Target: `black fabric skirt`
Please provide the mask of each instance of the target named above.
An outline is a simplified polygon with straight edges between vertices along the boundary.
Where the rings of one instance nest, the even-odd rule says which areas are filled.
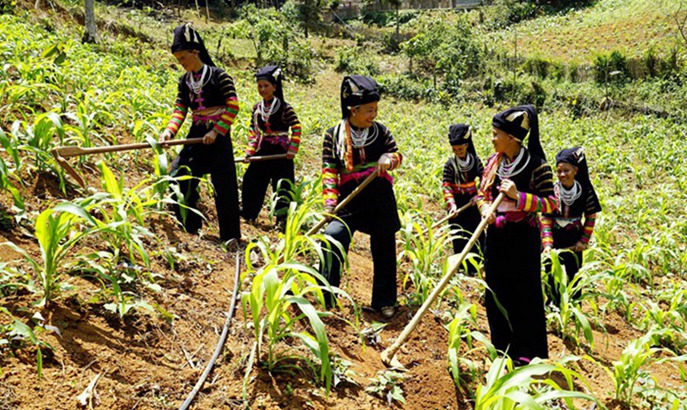
[[[397,232],[401,227],[395,196],[392,185],[388,180],[378,177],[368,185],[339,212],[338,216],[345,220],[354,221],[356,228],[365,233],[370,234],[380,233],[381,231],[392,232]],[[349,181],[340,188],[339,203],[343,201],[359,184],[352,181]]]
[[[491,291],[487,288],[485,300],[492,342],[496,348],[509,354],[512,359],[526,358],[531,359],[535,357],[548,358],[546,326],[541,279],[541,235],[538,227],[524,221],[507,223],[502,227],[490,226],[487,232],[485,254],[486,281]],[[506,311],[507,317],[500,310],[496,299]]]
[[[554,249],[561,249],[568,248],[576,244],[582,238],[582,227],[578,227],[573,229],[567,229],[555,226],[552,233],[553,241],[553,245]],[[566,274],[568,278],[568,283],[570,283],[576,275],[581,267],[583,262],[583,252],[560,252],[559,257],[560,264],[565,267]],[[553,276],[549,277],[549,298],[554,305],[559,305],[560,296],[556,288]],[[573,300],[579,299],[581,295],[581,291],[571,295]],[[545,271],[550,272],[551,268],[550,261],[545,266]]]
[[[462,231],[457,233],[457,237],[452,240],[453,252],[455,254],[462,252],[467,243],[481,221],[481,216],[478,207],[472,206],[463,211],[455,218],[449,219],[449,224],[452,225],[452,229],[461,229]],[[481,234],[471,252],[479,254],[483,254],[484,250],[484,234]],[[470,263],[468,263],[468,273],[472,275],[477,274],[477,269]],[[458,208],[466,204],[467,201],[456,202]]]

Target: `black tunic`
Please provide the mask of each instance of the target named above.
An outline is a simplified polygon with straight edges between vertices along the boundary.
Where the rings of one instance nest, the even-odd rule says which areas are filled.
[[[461,172],[454,155],[447,160],[444,167],[442,186],[444,193],[444,197],[448,207],[454,203],[458,209],[466,204],[476,195],[477,191],[476,179],[483,173],[483,165],[481,161],[477,156],[473,156],[474,166],[466,172]],[[453,253],[460,253],[468,242],[470,236],[478,226],[481,220],[480,210],[476,207],[470,207],[461,212],[457,217],[449,219],[449,223],[453,225],[452,229],[456,229],[467,232],[458,232],[452,241],[453,249]],[[472,251],[479,253],[483,252],[484,244],[484,236],[482,233],[478,240],[478,249]],[[477,270],[471,263],[468,263],[468,274],[476,274]],[[474,155],[470,153],[466,155]]]
[[[581,184],[581,195],[570,205],[565,204],[560,197],[560,183],[557,183],[554,188],[555,194],[558,199],[558,206],[553,213],[543,215],[543,218],[550,218],[552,225],[553,248],[558,249],[570,248],[581,241],[587,243],[592,232],[584,232],[587,230],[592,231],[594,222],[593,216],[602,209],[595,191],[591,185]],[[559,252],[559,262],[564,266],[569,283],[573,280],[583,263],[583,252]],[[553,276],[549,276],[549,299],[557,306],[561,300]],[[580,288],[572,297],[573,301],[580,298],[581,292]],[[551,267],[550,261],[545,267],[546,272],[550,272]],[[583,225],[582,219],[584,216],[586,220]]]

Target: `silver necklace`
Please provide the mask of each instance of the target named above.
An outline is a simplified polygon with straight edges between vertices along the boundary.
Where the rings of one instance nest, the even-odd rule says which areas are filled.
[[[565,187],[559,183],[559,189],[560,197],[563,203],[569,207],[578,199],[581,197],[582,191],[580,183],[575,179],[573,186],[569,189]]]
[[[198,81],[196,81],[193,73],[189,73],[186,80],[187,84],[196,95],[198,95],[202,92],[202,88],[206,85],[209,80],[210,76],[208,75],[209,71],[209,67],[205,64],[204,64],[202,69],[202,73]]]
[[[352,144],[354,148],[361,148],[371,144],[376,138],[378,133],[377,128],[373,123],[373,126],[358,130],[351,126],[350,128]]]
[[[474,166],[475,162],[473,156],[468,152],[466,155],[465,161],[456,155],[455,158],[456,158],[456,162],[461,173],[462,172],[467,172],[471,170]]]
[[[356,130],[352,128],[351,129],[351,135],[353,146],[357,148],[363,146],[369,134],[369,128],[367,128],[360,130]]]
[[[530,156],[531,155],[527,154],[523,164],[521,166],[521,163],[525,157],[526,151],[524,148],[521,148],[518,154],[514,160],[508,163],[507,157],[500,164],[497,170],[497,174],[501,179],[508,178],[515,176],[522,172],[526,168],[530,161]]]
[[[263,122],[267,123],[271,115],[276,112],[280,108],[281,102],[277,97],[273,97],[273,100],[269,106],[269,108],[265,107],[266,103],[265,100],[261,100],[258,104],[257,110],[263,121]]]

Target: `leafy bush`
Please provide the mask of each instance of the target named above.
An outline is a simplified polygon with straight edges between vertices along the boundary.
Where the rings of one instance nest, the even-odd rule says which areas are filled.
[[[627,59],[622,53],[616,50],[608,54],[597,55],[594,60],[595,80],[600,84],[617,83],[621,83],[630,78],[629,73],[629,69]]]
[[[467,19],[462,17],[453,22],[448,21],[445,14],[439,14],[433,17],[423,16],[413,23],[418,34],[402,44],[401,48],[404,54],[411,59],[414,73],[432,76],[436,83],[436,76],[444,74],[444,88],[448,90],[460,87],[460,81],[466,77],[478,74],[482,66],[482,49],[477,36],[471,24]]]
[[[259,9],[253,4],[242,7],[240,15],[248,24],[240,27],[248,32],[247,37],[252,40],[257,56],[257,66],[269,63],[280,65],[287,72],[303,80],[308,80],[311,74],[313,62],[315,55],[314,51],[308,42],[294,28],[288,18],[274,8]]]
[[[371,76],[375,76],[380,73],[378,59],[364,47],[355,46],[353,47],[341,48],[337,53],[337,57],[335,69],[339,72],[347,74],[358,74]]]
[[[495,29],[504,28],[521,21],[535,17],[540,11],[534,2],[519,0],[494,0],[491,6],[486,9],[485,23],[488,28]]]

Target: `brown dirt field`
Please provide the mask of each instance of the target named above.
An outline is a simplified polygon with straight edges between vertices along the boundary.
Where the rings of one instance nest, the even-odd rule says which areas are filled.
[[[35,352],[24,349],[15,350],[0,359],[0,408],[31,409],[67,409],[76,407],[76,398],[96,375],[102,375],[97,385],[100,403],[96,408],[127,409],[149,409],[178,407],[191,389],[212,354],[224,321],[224,312],[228,309],[234,271],[233,254],[224,253],[216,242],[215,219],[210,211],[210,223],[205,235],[193,236],[180,231],[170,217],[158,216],[149,221],[150,228],[165,244],[172,244],[183,258],[173,271],[160,256],[154,259],[151,270],[160,274],[161,293],[142,291],[144,297],[157,303],[177,317],[170,323],[145,313],[134,313],[121,320],[98,304],[88,302],[100,286],[85,277],[64,275],[62,279],[72,284],[75,290],[67,291],[51,306],[40,310],[47,324],[57,327],[62,335],[44,331],[39,337],[52,346],[53,350],[44,349],[43,379],[36,376]],[[336,317],[326,319],[331,348],[338,356],[350,362],[357,386],[343,382],[326,397],[323,388],[315,383],[311,371],[303,370],[295,374],[271,374],[255,366],[247,391],[252,409],[293,408],[316,409],[334,408],[379,409],[389,407],[385,402],[364,392],[371,379],[384,368],[379,355],[401,331],[415,312],[416,307],[402,306],[381,332],[379,344],[364,347],[352,328]],[[391,407],[410,409],[442,408],[455,409],[472,408],[468,389],[476,386],[475,381],[457,390],[447,369],[447,333],[440,318],[429,313],[397,356],[410,369],[402,386],[407,404]],[[244,326],[242,310],[238,309],[224,352],[193,408],[242,408],[242,383],[247,359],[252,343],[252,332]],[[605,331],[594,330],[596,345],[591,354],[599,364],[608,367],[619,356],[627,342],[642,335],[615,313],[604,318]],[[366,235],[356,234],[350,257],[351,270],[345,275],[342,286],[362,306],[369,304],[372,266]],[[610,399],[613,387],[605,371],[597,364],[582,360],[578,368],[589,383],[591,392],[612,408],[617,408]],[[62,195],[52,187],[49,176],[30,178],[27,174],[26,194],[33,193],[27,206],[38,211]],[[1,304],[26,323],[37,309],[30,304],[38,298],[26,291],[2,299]],[[19,228],[0,234],[0,241],[9,240],[26,249],[35,257],[39,256],[38,245]],[[585,353],[550,333],[549,344],[552,358]],[[469,301],[478,304],[478,330],[488,335],[485,311],[479,303],[479,292],[463,282],[462,289]],[[250,238],[261,232],[276,238],[264,211],[256,226],[243,224],[244,238]],[[652,370],[659,383],[679,383],[677,368],[663,366]],[[361,329],[381,320],[376,314],[364,312],[361,317]],[[15,260],[19,255],[5,247],[0,247],[0,258],[4,261]],[[351,305],[336,314],[348,320],[354,319]],[[485,353],[477,353],[471,359],[486,362]],[[96,175],[87,176],[94,184]],[[408,290],[398,289],[401,295]]]

